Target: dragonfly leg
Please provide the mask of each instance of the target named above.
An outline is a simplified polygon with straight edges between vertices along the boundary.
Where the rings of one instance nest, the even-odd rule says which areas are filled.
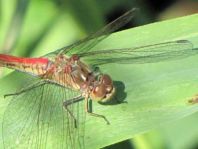
[[[86,96],[85,101],[85,109],[86,111],[89,115],[101,118],[103,118],[106,122],[108,126],[110,123],[104,115],[101,115],[96,113],[90,112],[89,108],[87,107],[89,107],[88,104],[88,99]]]
[[[9,96],[12,96],[19,95],[25,92],[38,87],[46,84],[48,82],[41,80],[43,81],[37,82],[17,92],[8,94],[5,94],[4,97],[5,98]]]
[[[67,111],[74,121],[74,125],[76,129],[77,127],[77,121],[75,117],[68,107],[70,105],[79,101],[83,99],[81,95],[78,96],[68,100],[66,100],[63,102],[63,106],[65,109]]]

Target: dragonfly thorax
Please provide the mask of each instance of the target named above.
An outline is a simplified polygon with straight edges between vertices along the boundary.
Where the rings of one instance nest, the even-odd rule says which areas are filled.
[[[70,58],[62,55],[61,55],[56,58],[56,59],[54,63],[53,63],[48,71],[49,72],[51,71],[52,75],[51,79],[61,85],[67,87],[77,90],[79,90],[84,97],[90,97],[92,100],[100,102],[105,102],[112,99],[112,98],[115,93],[115,89],[113,85],[113,82],[110,76],[106,74],[97,73],[90,68],[90,67],[80,60],[80,58],[76,55],[71,56]]]
[[[94,71],[91,69],[76,56],[78,55],[75,55],[71,57],[71,58],[74,63],[73,68],[73,76],[75,76],[76,80],[78,83],[83,96],[89,96],[92,100],[101,102],[105,102],[112,99],[112,98],[115,93],[115,89],[113,85],[113,82],[110,76],[106,74],[99,74]]]
[[[101,74],[96,73],[92,70],[84,63],[76,56],[78,55],[75,55],[71,57],[71,58],[74,63],[73,67],[73,71],[72,73],[76,81],[75,81],[80,87],[80,89],[82,93],[82,95],[89,96],[92,100],[101,102],[105,102],[112,99],[112,98],[115,93],[115,89],[113,85],[113,82],[110,76],[106,74]]]

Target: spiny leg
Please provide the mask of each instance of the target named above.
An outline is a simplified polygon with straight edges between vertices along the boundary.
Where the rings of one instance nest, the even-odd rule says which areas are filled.
[[[9,96],[12,96],[19,95],[25,92],[38,87],[44,85],[48,83],[49,82],[47,82],[43,80],[39,82],[36,82],[36,83],[29,86],[17,92],[9,94],[5,94],[4,97],[5,98]]]
[[[96,113],[90,112],[89,108],[87,107],[89,107],[88,104],[88,97],[85,97],[85,110],[89,115],[101,118],[103,118],[106,122],[108,126],[110,123],[104,115],[101,115]]]
[[[71,111],[68,107],[70,105],[74,103],[78,102],[83,99],[81,95],[78,96],[68,100],[66,100],[63,102],[63,106],[65,109],[69,114],[72,118],[73,119],[75,128],[77,128],[77,121],[75,117]]]

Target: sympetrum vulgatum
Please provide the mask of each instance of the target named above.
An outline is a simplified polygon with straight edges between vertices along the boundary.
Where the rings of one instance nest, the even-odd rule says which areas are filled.
[[[85,112],[93,116],[100,117],[105,123],[109,124],[108,118],[95,112],[96,113],[91,112],[89,108],[89,100],[92,100],[100,102],[106,102],[113,99],[113,97],[116,91],[113,81],[109,75],[95,70],[92,68],[111,63],[121,63],[125,64],[132,63],[151,63],[166,60],[172,60],[189,56],[194,54],[193,45],[187,40],[179,40],[132,48],[105,50],[92,51],[92,48],[104,39],[108,37],[110,33],[118,29],[130,21],[133,17],[136,9],[132,9],[94,34],[76,43],[58,50],[43,57],[37,58],[22,58],[6,55],[0,55],[0,66],[17,70],[31,75],[35,77],[30,84],[15,93],[4,95],[7,96],[13,96],[5,112],[3,122],[3,140],[5,148],[76,148],[82,148],[84,147],[81,134],[84,129],[83,127],[84,117],[80,117],[84,112],[79,112],[78,107],[74,105],[81,100],[84,99]],[[85,62],[89,60],[90,66]]]

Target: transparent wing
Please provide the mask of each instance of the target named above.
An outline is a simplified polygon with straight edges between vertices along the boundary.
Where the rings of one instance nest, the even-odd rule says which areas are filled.
[[[108,37],[110,34],[111,33],[117,30],[126,24],[134,17],[135,13],[138,9],[137,8],[133,8],[112,22],[108,24],[104,27],[95,33],[73,44],[69,46],[64,47],[55,51],[55,52],[50,53],[47,55],[46,56],[56,55],[62,53],[60,54],[65,54],[67,53],[69,55],[80,53],[91,50],[94,46],[95,46],[101,41]]]
[[[84,128],[84,121],[85,117],[83,109],[79,109],[84,106],[81,106],[82,102],[72,104],[68,107],[73,113],[77,120],[77,128],[74,127],[74,121],[68,113],[63,107],[63,100],[76,96],[77,94],[76,92],[67,90],[65,88],[52,84],[44,84],[33,88],[21,94],[14,96],[11,100],[4,114],[3,123],[3,138],[4,148],[25,149],[29,148],[34,149],[39,149],[58,148],[56,149],[84,148],[83,144]]]
[[[175,41],[162,43],[152,45],[148,45],[134,48],[116,49],[108,50],[92,51],[84,53],[79,54],[80,57],[84,60],[88,62],[92,65],[99,65],[111,63],[152,63],[167,60],[172,60],[186,57],[197,53],[198,51],[198,50],[194,49],[193,50],[193,46],[191,42],[187,40],[177,40],[179,41]]]

